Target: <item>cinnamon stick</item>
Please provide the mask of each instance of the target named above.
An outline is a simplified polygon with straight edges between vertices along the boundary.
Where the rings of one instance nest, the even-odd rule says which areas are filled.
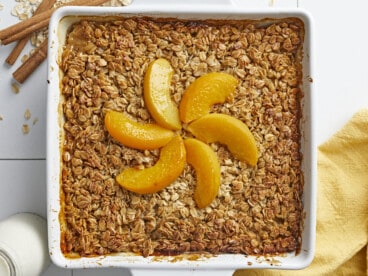
[[[16,45],[8,56],[5,61],[10,65],[13,65],[17,59],[27,43],[29,38],[29,36],[26,36],[28,37],[22,39],[18,41]]]
[[[7,45],[13,42],[23,38],[31,34],[32,33],[37,31],[43,28],[48,26],[50,18],[52,14],[53,10],[48,10],[48,11],[38,14],[43,16],[48,15],[48,17],[44,18],[40,18],[40,20],[35,22],[34,22],[30,20],[34,18],[38,19],[38,15],[35,16],[25,20],[24,22],[28,20],[30,21],[30,25],[25,27],[24,29],[19,30],[15,32],[12,31],[3,38],[0,39],[2,45]],[[16,27],[19,23],[15,25],[12,26]]]
[[[49,20],[51,16],[55,9],[51,9],[34,16],[27,19],[11,26],[0,31],[0,40],[2,44],[7,45],[3,43],[3,40],[13,36],[20,32],[27,30],[29,30],[29,33],[25,34],[27,35],[37,30],[38,29],[34,29],[34,25],[41,23],[39,22],[43,22],[47,23],[43,26],[41,26],[41,28],[47,26],[48,22],[47,20]]]
[[[13,65],[17,59],[27,43],[29,38],[29,36],[26,36],[28,37],[22,39],[18,41],[16,45],[8,56],[5,61],[10,65]]]
[[[19,40],[16,45],[6,59],[6,61],[9,65],[13,65],[17,59],[27,43],[31,36],[32,35],[27,35],[27,36]],[[56,0],[43,0],[39,5],[35,11],[33,15],[34,16],[42,12],[52,8],[56,2]]]
[[[0,44],[6,45],[10,43],[20,39],[28,35],[45,27],[49,24],[50,18],[52,14],[57,8],[54,8],[47,10],[27,19],[9,27],[2,30],[0,30]],[[98,6],[108,1],[109,0],[74,0],[74,1],[60,5],[63,6]]]
[[[19,83],[23,83],[35,70],[42,62],[42,61],[46,59],[47,55],[48,41],[48,39],[45,39],[41,44],[23,64],[16,70],[13,74],[14,79],[18,81]]]

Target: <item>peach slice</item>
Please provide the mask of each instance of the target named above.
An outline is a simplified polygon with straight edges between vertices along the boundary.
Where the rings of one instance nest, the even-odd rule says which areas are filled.
[[[216,154],[210,146],[196,139],[189,138],[184,141],[187,155],[187,162],[195,169],[197,181],[196,186],[194,193],[194,199],[196,203],[199,208],[203,208],[209,205],[214,199],[218,194],[221,178],[220,165]]]
[[[204,116],[196,120],[189,125],[187,129],[190,132],[197,138],[207,143],[218,142],[226,145],[229,151],[237,158],[242,161],[246,161],[249,165],[255,166],[258,161],[258,152],[255,139],[254,137],[246,125],[241,121],[229,115],[213,113]]]
[[[105,116],[104,122],[107,130],[112,137],[124,145],[134,148],[143,150],[148,149],[154,149],[159,148],[167,144],[174,136],[174,132],[170,130],[161,127],[155,124],[143,124],[133,120],[127,116],[123,113],[115,111],[109,111]]]
[[[179,112],[175,102],[171,99],[170,90],[170,85],[172,77],[174,71],[169,62],[166,59],[160,58],[150,63],[144,77],[144,98],[147,108],[151,115],[160,126],[170,129],[175,130],[181,129],[181,123],[179,117]]]
[[[130,191],[140,194],[148,194],[157,192],[165,188],[177,179],[184,169],[186,162],[186,152],[184,143],[181,137],[177,135],[165,146],[161,148],[159,160],[151,167],[143,169],[129,168],[124,170],[116,177],[116,181],[124,188]]]
[[[221,72],[211,72],[198,78],[191,84],[189,86],[184,93],[179,106],[180,118],[183,123],[188,123],[209,113],[212,105],[218,103],[222,103],[234,92],[238,82],[236,78],[229,74]]]

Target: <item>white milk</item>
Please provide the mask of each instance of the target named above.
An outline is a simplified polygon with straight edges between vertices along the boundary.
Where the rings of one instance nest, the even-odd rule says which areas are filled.
[[[20,213],[10,217],[5,220],[0,222],[0,275],[22,275],[27,276],[40,275],[50,263],[50,259],[48,251],[47,236],[47,227],[46,220],[37,215],[29,213]]]

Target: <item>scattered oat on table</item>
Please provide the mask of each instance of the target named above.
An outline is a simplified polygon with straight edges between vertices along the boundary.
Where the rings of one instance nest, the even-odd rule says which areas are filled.
[[[24,20],[32,16],[35,11],[39,5],[43,0],[16,0],[17,3],[15,5],[12,9],[11,12],[12,15],[17,17],[21,20]],[[37,48],[44,40],[48,34],[47,28],[34,33],[31,36],[31,44]],[[112,0],[107,2],[102,6],[111,6],[116,7],[130,5],[133,0]],[[55,7],[59,6],[62,4],[69,2],[73,0],[56,0]]]
[[[30,132],[30,128],[29,128],[28,124],[23,124],[22,126],[22,130],[23,134],[28,134]]]
[[[24,117],[27,121],[28,120],[31,118],[31,113],[29,109],[26,109],[25,114],[24,112]]]
[[[18,84],[14,82],[13,82],[11,86],[12,87],[12,91],[16,94],[18,94],[20,92],[20,88]]]
[[[25,54],[24,54],[21,59],[22,64],[23,63],[28,59],[29,55]],[[32,51],[31,50],[31,52],[32,52]],[[30,54],[31,54],[31,53],[30,52]]]

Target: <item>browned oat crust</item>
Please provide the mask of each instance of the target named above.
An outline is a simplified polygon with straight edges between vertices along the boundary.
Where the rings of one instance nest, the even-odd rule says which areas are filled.
[[[84,20],[73,26],[62,55],[60,67],[64,75],[61,85],[62,95],[66,98],[63,104],[64,120],[64,143],[62,147],[62,212],[60,218],[62,226],[61,250],[68,256],[92,256],[120,252],[132,252],[144,255],[190,252],[260,254],[292,252],[300,247],[303,221],[303,210],[301,198],[303,187],[303,177],[301,169],[300,136],[301,61],[301,54],[304,31],[303,23],[294,18],[273,21],[196,21],[162,20],[146,18],[117,18],[108,21]],[[126,112],[141,122],[152,121],[142,98],[143,76],[149,63],[160,56],[170,61],[175,71],[172,83],[173,99],[179,104],[183,91],[195,78],[212,71],[225,71],[237,77],[240,81],[233,99],[221,105],[216,105],[213,111],[232,115],[245,122],[255,136],[260,154],[258,165],[254,168],[233,158],[226,148],[218,144],[211,145],[218,155],[221,164],[222,180],[219,195],[211,205],[201,210],[197,209],[193,200],[195,174],[189,164],[177,181],[159,193],[141,196],[124,190],[115,181],[115,176],[126,167],[138,166],[143,167],[153,165],[160,150],[142,151],[125,147],[112,139],[104,128],[103,120],[105,112],[110,109]],[[189,135],[183,129],[182,136]]]

